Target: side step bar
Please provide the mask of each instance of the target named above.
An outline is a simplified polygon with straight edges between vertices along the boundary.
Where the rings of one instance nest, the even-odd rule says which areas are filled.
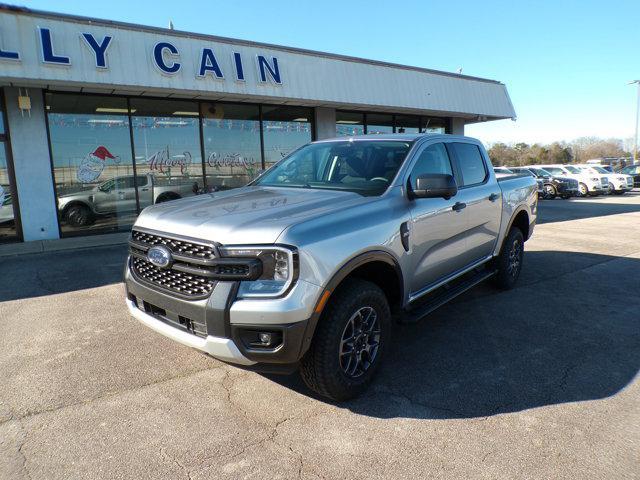
[[[445,285],[442,292],[434,296],[434,298],[425,303],[410,309],[406,311],[401,315],[400,320],[403,323],[415,323],[419,321],[427,315],[456,297],[492,276],[496,274],[496,270],[482,270],[472,277],[453,286],[449,286]]]

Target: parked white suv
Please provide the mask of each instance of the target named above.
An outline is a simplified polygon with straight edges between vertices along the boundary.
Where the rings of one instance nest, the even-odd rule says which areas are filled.
[[[612,173],[608,171],[601,166],[597,165],[583,164],[575,165],[582,170],[590,174],[605,176],[608,180],[609,184],[609,193],[621,195],[630,190],[633,189],[633,178],[632,176],[620,173]]]
[[[582,170],[576,166],[572,165],[554,164],[556,165],[536,165],[541,168],[555,175],[568,177],[576,179],[579,183],[578,188],[580,196],[594,195],[594,196],[608,192],[609,188],[609,182],[607,176],[599,174],[593,174]]]

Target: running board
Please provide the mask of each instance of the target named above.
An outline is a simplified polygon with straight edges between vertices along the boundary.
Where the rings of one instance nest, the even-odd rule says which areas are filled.
[[[488,271],[484,270],[472,277],[454,286],[447,287],[447,285],[443,286],[444,291],[438,294],[428,302],[413,308],[404,312],[399,320],[403,323],[416,323],[433,311],[447,303],[454,298],[468,290],[492,276],[496,274],[495,270]]]

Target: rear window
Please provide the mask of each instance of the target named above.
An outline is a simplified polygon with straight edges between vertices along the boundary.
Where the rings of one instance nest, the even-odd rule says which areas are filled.
[[[467,186],[479,184],[485,181],[487,174],[485,163],[479,148],[477,145],[465,143],[453,143],[452,146],[456,152],[463,179],[463,186]]]

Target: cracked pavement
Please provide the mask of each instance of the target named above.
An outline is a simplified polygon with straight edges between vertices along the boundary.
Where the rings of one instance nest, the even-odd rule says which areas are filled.
[[[134,321],[127,315],[120,278],[126,248],[119,246],[0,259],[0,479],[82,479],[395,478],[640,478],[640,294],[640,191],[620,197],[540,202],[540,222],[531,241],[527,243],[524,270],[517,289],[500,293],[487,284],[475,288],[415,325],[398,326],[384,368],[368,392],[354,401],[338,404],[327,403],[308,392],[298,376],[276,377],[234,368],[170,341]]]

